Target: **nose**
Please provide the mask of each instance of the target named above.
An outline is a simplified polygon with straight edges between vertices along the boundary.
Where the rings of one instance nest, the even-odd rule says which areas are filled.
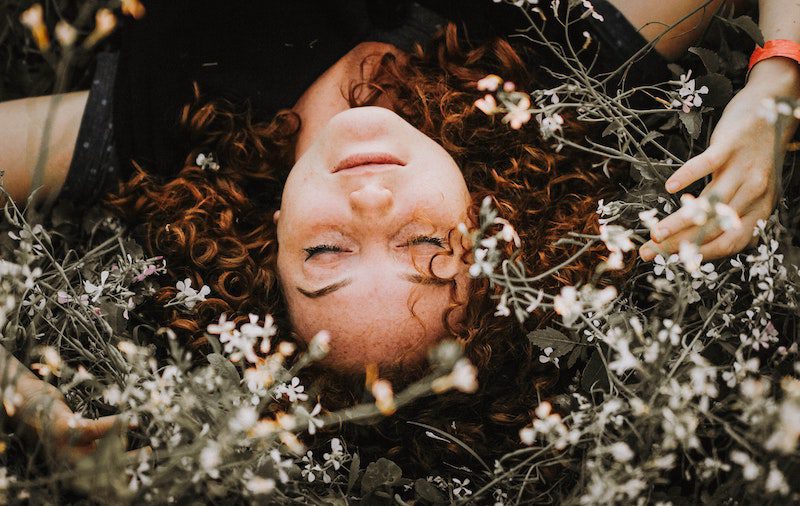
[[[383,214],[392,208],[393,200],[393,195],[390,190],[378,184],[373,183],[369,183],[351,192],[349,196],[350,206],[356,212],[373,214]]]

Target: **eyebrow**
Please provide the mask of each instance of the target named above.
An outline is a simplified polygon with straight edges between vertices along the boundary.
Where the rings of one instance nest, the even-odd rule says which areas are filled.
[[[306,290],[298,286],[296,288],[299,292],[308,298],[313,299],[319,298],[334,292],[350,284],[353,280],[349,278],[344,280],[336,282],[316,290],[312,291]],[[412,283],[424,285],[429,285],[442,286],[450,284],[451,280],[417,274],[402,274],[402,278]]]

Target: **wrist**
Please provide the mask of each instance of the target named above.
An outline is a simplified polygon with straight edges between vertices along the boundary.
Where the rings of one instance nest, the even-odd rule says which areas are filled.
[[[800,63],[788,58],[775,56],[761,61],[754,65],[749,75],[747,83],[747,87],[753,87],[761,89],[775,96],[788,96],[794,98],[800,97]]]

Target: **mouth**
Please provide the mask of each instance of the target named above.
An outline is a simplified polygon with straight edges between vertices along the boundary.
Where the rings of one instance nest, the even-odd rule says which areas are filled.
[[[397,166],[404,166],[407,164],[395,156],[388,153],[372,152],[368,153],[362,153],[349,156],[338,162],[331,170],[332,173],[367,166],[374,168],[393,168]]]

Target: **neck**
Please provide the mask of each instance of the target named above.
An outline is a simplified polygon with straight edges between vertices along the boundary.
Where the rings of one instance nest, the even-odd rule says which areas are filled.
[[[302,95],[291,109],[300,117],[301,123],[295,147],[295,160],[299,159],[310,145],[317,134],[334,115],[350,108],[348,100],[349,90],[353,82],[360,81],[371,75],[382,55],[389,52],[402,57],[402,52],[391,44],[376,42],[364,42],[355,47],[321,75]],[[373,105],[389,108],[389,101],[382,96]]]

